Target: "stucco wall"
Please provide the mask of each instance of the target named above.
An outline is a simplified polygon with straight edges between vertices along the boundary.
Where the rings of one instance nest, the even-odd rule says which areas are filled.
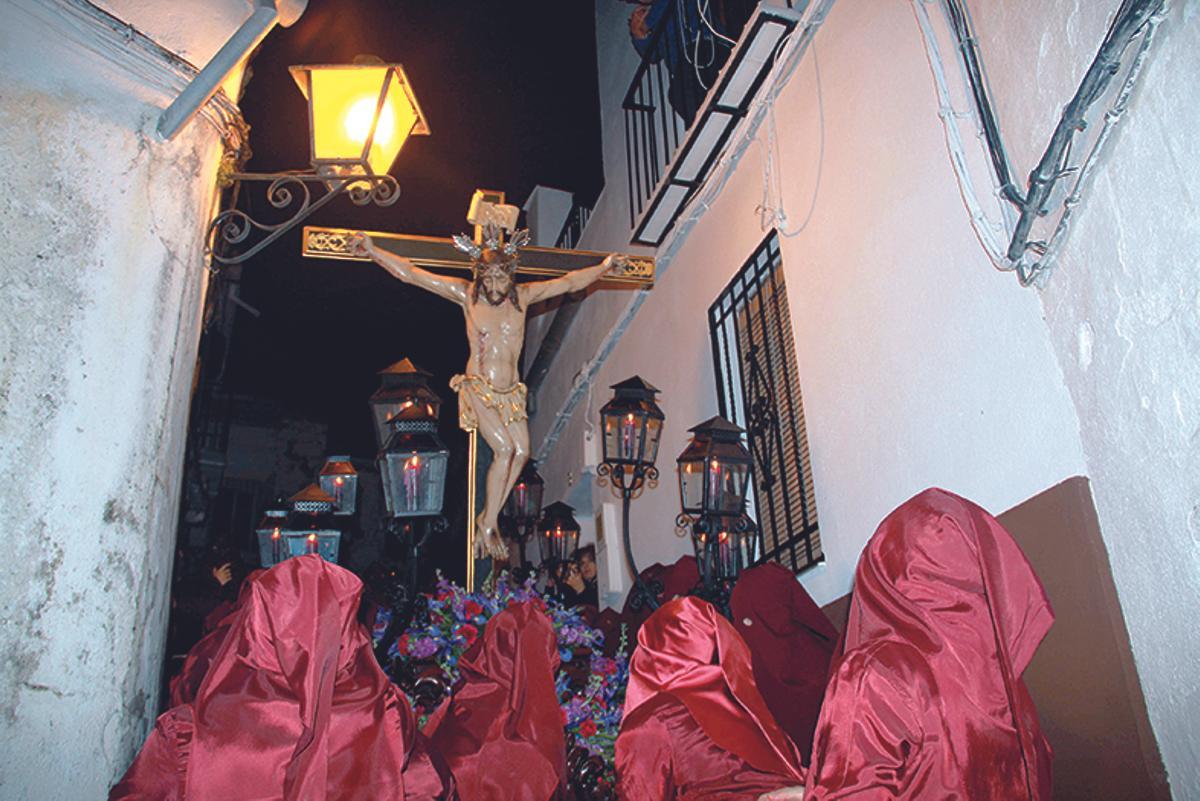
[[[1196,188],[1200,178],[1200,112],[1193,97],[1200,68],[1200,5],[1178,1],[1166,16],[1137,93],[1087,196],[1057,269],[1041,296],[1051,340],[1081,420],[1082,438],[1097,509],[1152,721],[1175,798],[1200,798],[1200,630],[1194,619],[1200,596],[1200,272],[1200,207]],[[1023,175],[1039,157],[1062,104],[1074,90],[1107,27],[1108,17],[1118,4],[1068,0],[1035,3],[1012,0],[1001,15],[995,5],[977,4],[976,23],[1008,146]],[[1019,26],[1022,14],[1039,23]]]
[[[94,41],[51,3],[0,2],[0,71],[5,77],[0,106],[0,303],[0,504],[6,511],[6,556],[0,569],[0,652],[0,797],[7,799],[101,798],[126,767],[153,722],[157,703],[187,412],[203,292],[202,233],[210,211],[220,138],[208,122],[195,121],[170,145],[154,140],[154,122],[171,96],[122,66],[123,55]]]
[[[1089,475],[1150,713],[1176,798],[1200,795],[1197,664],[1200,636],[1190,618],[1200,596],[1199,369],[1200,293],[1196,255],[1200,235],[1195,186],[1200,160],[1192,77],[1200,73],[1196,3],[1174,3],[1129,114],[1076,217],[1077,223],[1047,289],[1025,289],[990,266],[971,229],[949,164],[930,72],[910,3],[885,3],[835,3],[810,52],[782,88],[775,106],[776,156],[786,220],[782,246],[828,563],[801,578],[820,603],[846,592],[860,548],[886,511],[924,485],[941,484],[1000,512],[1071,474]],[[564,493],[609,503],[604,491],[581,485],[585,430],[614,381],[638,373],[664,390],[663,484],[634,503],[634,547],[642,564],[686,552],[686,542],[670,535],[677,502],[671,459],[685,444],[684,429],[716,410],[704,310],[764,235],[757,212],[779,202],[763,195],[764,160],[769,141],[765,124],[728,154],[737,165],[717,197],[686,210],[676,236],[659,249],[667,269],[596,377],[592,402],[581,404],[546,461],[547,499]],[[1104,34],[1117,3],[970,2],[1006,140],[1022,183]],[[619,126],[612,136],[614,112],[632,69],[617,4],[597,2],[602,101],[606,103],[606,189],[584,240],[591,249],[622,248],[629,235]],[[544,392],[533,428],[536,448],[568,396],[571,377],[593,357],[632,298],[610,291],[589,298]]]
[[[966,219],[946,154],[929,69],[911,9],[906,3],[835,5],[806,60],[783,87],[774,108],[784,208],[789,215],[782,247],[815,476],[815,487],[827,561],[801,579],[820,603],[847,592],[858,554],[877,523],[890,509],[925,486],[940,484],[1000,511],[1085,468],[1077,423],[1035,295],[989,266]],[[705,310],[766,235],[760,224],[767,126],[733,154],[739,159],[722,191],[707,204],[692,204],[679,228],[688,232],[659,250],[666,268],[595,380],[592,402],[582,404],[546,463],[547,498],[582,492],[577,487],[584,463],[584,430],[608,395],[607,385],[637,373],[660,388],[667,417],[660,460],[665,479],[633,505],[634,550],[641,564],[672,559],[691,547],[672,531],[678,504],[673,459],[687,441],[686,429],[718,411]],[[536,443],[581,363],[590,358],[632,293],[600,292],[590,297],[556,366],[533,427]],[[590,248],[621,247],[628,238],[622,159],[605,158],[609,182],[584,240]],[[598,29],[611,35],[604,48],[629,49],[627,38],[601,2]],[[820,69],[824,105],[819,109],[814,54]],[[598,488],[591,498],[597,503],[612,500]],[[601,87],[606,103],[616,97],[612,87]]]

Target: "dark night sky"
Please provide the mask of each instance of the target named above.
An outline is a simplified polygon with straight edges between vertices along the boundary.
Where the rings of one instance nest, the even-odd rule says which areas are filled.
[[[603,184],[592,3],[585,0],[562,2],[497,2],[493,0],[313,0],[295,27],[273,31],[252,63],[253,75],[241,104],[251,128],[252,172],[308,168],[306,106],[287,71],[290,64],[349,62],[364,52],[403,64],[433,133],[410,139],[392,169],[403,190],[399,201],[389,208],[357,207],[342,197],[309,219],[308,223],[441,236],[467,230],[466,208],[475,187],[504,190],[512,203],[521,204],[535,185],[544,184],[572,191],[584,202],[592,202]],[[405,356],[435,374],[435,387],[445,400],[442,427],[453,450],[461,439],[454,430],[455,405],[445,382],[466,363],[462,316],[453,305],[400,283],[374,265],[300,259],[298,229],[246,263],[239,293],[262,317],[237,312],[226,382],[231,391],[279,400],[294,414],[329,424],[328,450],[371,458],[375,447],[366,400],[378,384],[376,371]],[[269,218],[262,185],[243,187],[244,208]]]

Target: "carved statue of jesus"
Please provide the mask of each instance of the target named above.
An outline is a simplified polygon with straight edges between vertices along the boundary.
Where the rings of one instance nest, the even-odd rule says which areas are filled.
[[[367,256],[398,278],[458,304],[464,311],[470,356],[464,373],[451,379],[451,386],[459,395],[459,426],[468,432],[477,431],[491,448],[494,457],[487,473],[485,503],[476,520],[476,555],[504,559],[509,554],[498,532],[498,513],[530,455],[525,386],[519,379],[518,360],[523,346],[527,308],[534,303],[585,288],[610,271],[624,266],[625,257],[612,253],[601,263],[548,280],[517,284],[518,249],[528,242],[528,231],[519,231],[505,244],[499,228],[488,225],[481,244],[464,235],[454,236],[455,246],[473,259],[473,280],[435,274],[419,268],[408,259],[377,247],[368,235],[358,233],[352,243],[352,255]]]

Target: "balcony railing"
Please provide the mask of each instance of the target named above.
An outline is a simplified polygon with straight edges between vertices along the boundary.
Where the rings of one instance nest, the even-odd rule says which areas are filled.
[[[576,201],[572,207],[555,242],[555,247],[561,249],[574,249],[580,240],[592,212],[591,208],[583,205]]]
[[[658,246],[673,225],[678,213],[700,184],[766,76],[782,41],[798,25],[805,2],[798,2],[799,9],[762,4],[739,21],[731,3],[725,3],[726,19],[716,19],[712,12],[700,12],[717,4],[664,2],[650,5],[651,12],[663,10],[646,37],[633,40],[642,57],[623,102],[630,217],[634,243]],[[736,42],[725,31],[741,31]]]

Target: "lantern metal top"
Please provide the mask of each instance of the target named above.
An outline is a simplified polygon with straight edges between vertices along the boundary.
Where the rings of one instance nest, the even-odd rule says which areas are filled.
[[[660,391],[639,376],[634,376],[609,387],[614,390],[614,396],[601,410],[602,415],[618,411],[622,413],[629,411],[640,413],[659,420],[665,419],[665,415],[656,403],[656,396]]]
[[[561,501],[556,501],[543,508],[541,528],[544,530],[555,527],[561,527],[565,529],[578,530],[580,526],[574,517],[574,508]]]
[[[544,486],[544,480],[538,472],[536,466],[536,461],[530,458],[522,469],[518,477],[516,484],[524,484],[527,486]]]
[[[740,462],[750,463],[751,459],[750,453],[742,443],[744,429],[718,415],[688,430],[694,436],[676,462],[682,463],[702,460],[710,456],[717,456],[724,460],[733,459]]]
[[[322,476],[353,475],[357,475],[357,472],[350,460],[349,455],[338,455],[336,456],[328,456],[320,474]]]
[[[335,501],[333,497],[320,488],[318,484],[314,483],[309,485],[291,497],[290,502],[294,511],[299,512],[328,512],[332,511]]]

